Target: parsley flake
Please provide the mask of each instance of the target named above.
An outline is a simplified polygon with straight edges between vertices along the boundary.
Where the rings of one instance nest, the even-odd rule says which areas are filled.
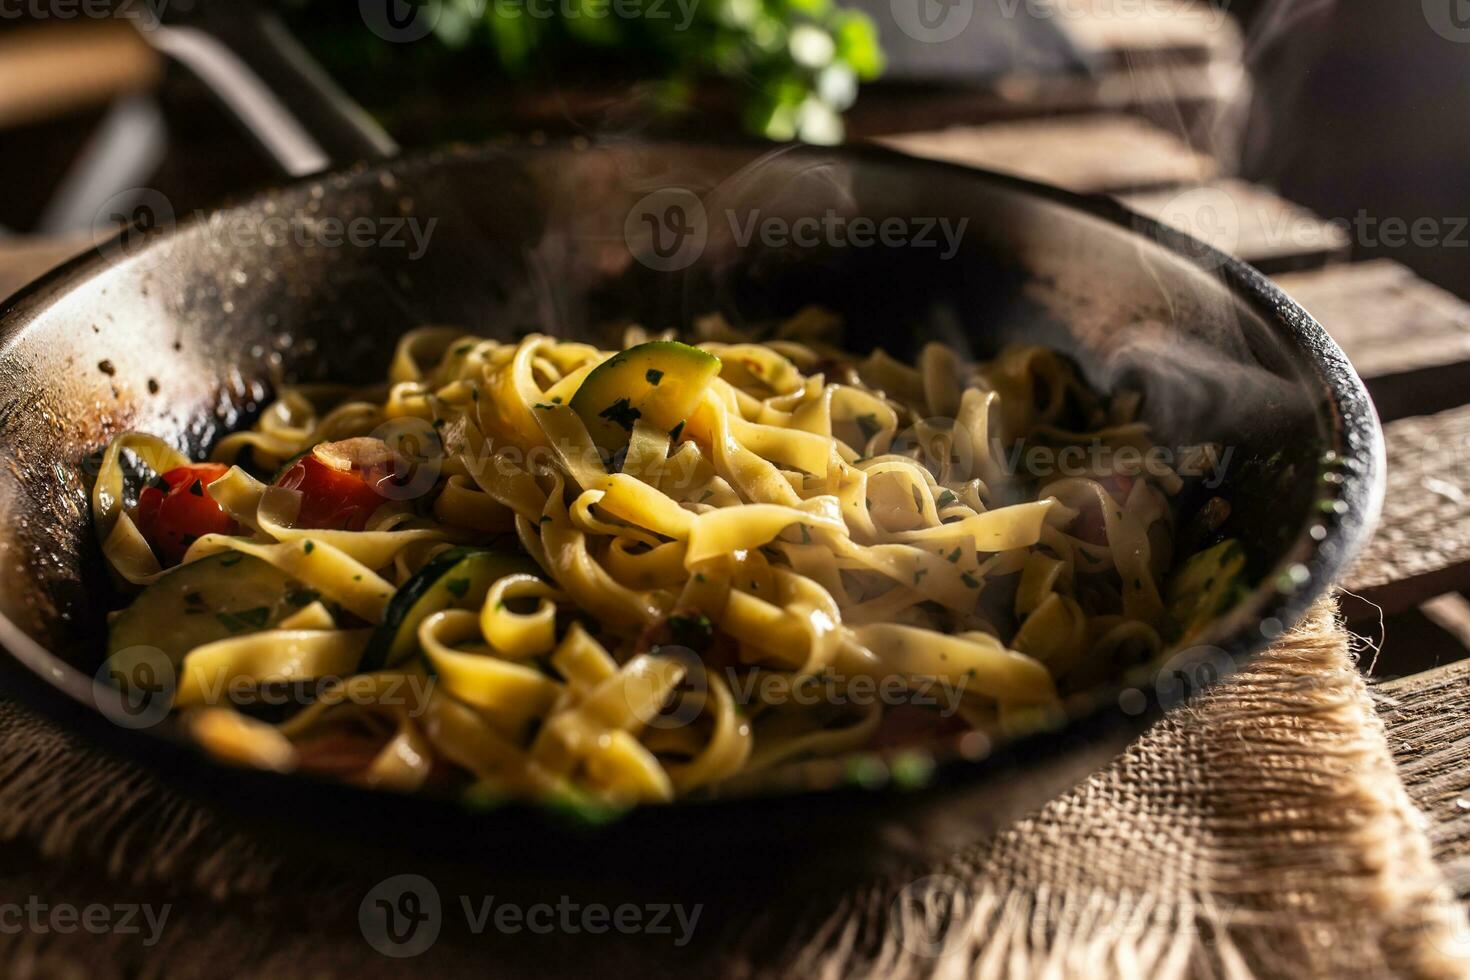
[[[270,610],[264,607],[258,607],[236,612],[221,612],[216,614],[216,619],[232,633],[237,633],[262,629],[268,624],[270,617]]]
[[[634,424],[641,416],[641,411],[633,407],[629,399],[625,397],[616,401],[606,409],[599,413],[599,417],[607,419],[630,433]]]

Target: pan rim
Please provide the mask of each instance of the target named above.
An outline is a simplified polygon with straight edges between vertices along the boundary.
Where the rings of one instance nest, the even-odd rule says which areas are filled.
[[[1355,558],[1373,531],[1382,504],[1386,466],[1382,431],[1363,383],[1326,330],[1276,284],[1250,265],[1102,195],[1086,195],[1005,173],[911,156],[875,144],[835,147],[784,147],[779,152],[908,168],[917,179],[927,173],[983,182],[1091,217],[1158,244],[1165,251],[1220,280],[1223,291],[1261,319],[1282,342],[1304,381],[1317,385],[1314,413],[1338,462],[1330,480],[1318,475],[1320,513],[1301,527],[1276,568],[1226,615],[1215,620],[1197,645],[1223,652],[1237,670],[1283,631],[1298,623]],[[699,140],[656,139],[604,144],[573,138],[453,146],[318,174],[224,202],[208,214],[238,213],[322,184],[341,192],[385,175],[426,171],[513,154],[584,152],[627,147],[772,152],[771,145],[743,138]],[[0,359],[6,358],[25,330],[51,307],[107,269],[142,260],[151,250],[208,219],[199,211],[150,236],[145,247],[128,255],[111,249],[135,231],[124,230],[63,263],[0,302]],[[31,674],[98,716],[94,681],[32,638],[0,613],[0,647]],[[1155,684],[1131,685],[1112,681],[1096,691],[1092,707],[1069,718],[1063,732],[1111,722],[1137,734],[1168,705]],[[1043,751],[1040,734],[1002,742],[983,759],[949,758],[935,770],[929,784],[970,782],[1026,754]],[[634,808],[631,814],[776,801],[792,796],[830,797],[835,791],[802,789]],[[234,769],[191,746],[191,753],[209,770]],[[1125,690],[1140,690],[1144,700],[1123,710],[1117,698]],[[546,811],[536,803],[509,803],[496,812]],[[898,791],[887,781],[859,791],[869,797]],[[153,746],[178,742],[160,731],[141,734]],[[1305,569],[1305,575],[1288,576],[1290,588],[1276,584],[1286,570]],[[285,778],[294,783],[322,781],[296,774]]]

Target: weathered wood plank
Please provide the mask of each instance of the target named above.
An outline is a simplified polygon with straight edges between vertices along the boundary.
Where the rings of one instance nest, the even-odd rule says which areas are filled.
[[[1213,158],[1194,150],[1173,135],[1138,118],[1121,115],[1097,115],[974,126],[957,126],[941,130],[887,137],[879,141],[913,155],[989,168],[1085,192],[1116,192],[1197,182],[1213,177],[1217,169]]]
[[[1328,222],[1306,209],[1283,199],[1264,187],[1237,180],[1222,180],[1200,186],[1158,190],[1121,196],[1122,202],[1142,214],[1150,216],[1243,259],[1269,273],[1316,267],[1346,258],[1351,247],[1347,234],[1338,226]]]
[[[90,236],[68,236],[61,238],[20,238],[0,240],[0,300],[4,299],[40,275],[81,252],[93,243]]]
[[[1464,661],[1413,676],[1375,686],[1381,700],[1379,709],[1400,774],[1414,802],[1432,819],[1428,834],[1438,862],[1461,898],[1470,898],[1470,763],[1470,661]]]
[[[1142,5],[1135,0],[1070,0],[1053,8],[1060,27],[1078,48],[1101,63],[1134,68],[1155,64],[1199,64],[1238,61],[1243,53],[1240,29],[1224,5],[1180,0]]]
[[[1470,585],[1470,406],[1428,416],[1403,419],[1385,425],[1388,471],[1384,510],[1379,530],[1343,583],[1350,595],[1344,597],[1344,611],[1355,620],[1378,615],[1368,603],[1378,604],[1389,614]]]
[[[1441,411],[1470,401],[1470,304],[1417,277],[1412,271],[1388,259],[1277,276],[1278,283],[1316,317],[1341,346],[1367,384],[1382,418],[1389,420]]]
[[[163,76],[163,60],[124,19],[88,20],[84,18],[73,22],[55,22],[20,28],[0,35],[0,129],[104,104],[123,96],[152,89]]]

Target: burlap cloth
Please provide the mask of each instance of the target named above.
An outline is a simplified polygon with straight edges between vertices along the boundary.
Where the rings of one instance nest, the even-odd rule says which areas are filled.
[[[1467,976],[1467,923],[1431,859],[1422,821],[1403,790],[1348,639],[1325,603],[1257,663],[1159,723],[1107,769],[1006,832],[933,867],[839,891],[803,885],[801,894],[707,913],[683,947],[664,936],[515,935],[449,928],[416,959],[387,959],[364,940],[358,910],[376,882],[408,868],[383,866],[366,852],[355,866],[284,854],[218,814],[177,794],[134,765],[79,742],[15,703],[0,700],[0,903],[168,903],[171,912],[155,946],[134,935],[8,931],[0,915],[0,962],[9,976],[373,976],[405,972],[432,975],[919,977]]]

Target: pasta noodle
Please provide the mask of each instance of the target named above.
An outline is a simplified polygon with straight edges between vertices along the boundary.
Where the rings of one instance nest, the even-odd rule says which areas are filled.
[[[223,757],[246,764],[322,771],[393,790],[470,786],[481,792],[626,803],[670,800],[793,760],[891,744],[897,705],[920,704],[933,735],[1055,707],[1066,692],[1103,680],[1180,637],[1161,574],[1173,564],[1174,521],[1167,497],[1182,486],[1173,470],[1119,474],[1100,464],[1048,479],[1014,471],[1014,446],[1150,446],[1133,398],[1108,401],[1089,390],[1064,358],[1041,347],[1014,347],[983,363],[931,343],[911,367],[879,351],[860,360],[828,346],[832,317],[806,310],[761,341],[706,318],[697,350],[634,328],[620,352],[538,335],[503,343],[436,326],[412,331],[399,342],[385,385],[361,389],[285,388],[252,429],[225,437],[199,465],[152,436],[128,432],[107,447],[92,498],[97,534],[120,585],[145,590],[113,623],[113,655],[127,658],[140,641],[166,651],[178,674],[174,706],[188,713],[196,737]],[[311,687],[294,713],[252,711],[237,695],[281,685]],[[952,704],[930,705],[912,696],[937,684],[954,693]],[[170,601],[183,613],[176,624],[153,619]]]

